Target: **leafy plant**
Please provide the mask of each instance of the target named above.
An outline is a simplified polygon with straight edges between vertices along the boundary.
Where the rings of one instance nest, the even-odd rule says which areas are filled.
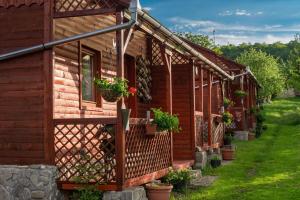
[[[216,161],[217,161],[221,160],[219,156],[215,155],[211,158],[211,160]]]
[[[192,179],[192,175],[190,170],[171,170],[166,176],[162,178],[162,182],[165,183],[167,183],[173,185],[173,190],[178,192],[182,192],[184,191],[191,180]]]
[[[225,108],[227,108],[234,105],[234,102],[229,99],[225,97],[223,101],[225,103],[223,103]]]
[[[234,92],[235,96],[242,98],[248,95],[247,94],[245,91],[241,90],[237,90]]]
[[[100,172],[99,171],[104,167],[99,163],[92,164],[90,161],[90,156],[87,154],[82,150],[80,153],[81,158],[80,160],[75,167],[77,171],[77,175],[73,177],[72,181],[76,183],[82,185],[74,191],[72,197],[73,200],[101,200],[102,198],[102,192],[97,189],[97,184],[93,185],[88,184],[93,180],[95,180],[95,174]]]
[[[128,97],[129,95],[133,95],[136,93],[136,89],[132,87],[130,88],[128,88],[128,80],[119,78],[114,78],[112,82],[106,79],[100,79],[96,78],[94,82],[95,82],[96,86],[101,90],[111,90],[116,94],[120,95],[121,96]]]
[[[230,132],[226,132],[224,138],[224,145],[231,145],[233,138],[232,133]]]
[[[233,120],[233,116],[230,112],[226,111],[222,114],[222,119],[226,126],[230,126],[232,124]]]
[[[154,119],[152,123],[157,125],[158,131],[172,131],[177,133],[180,132],[181,128],[179,126],[179,119],[176,115],[172,115],[166,112],[161,111],[161,109],[159,108],[153,108],[151,109],[154,114]]]

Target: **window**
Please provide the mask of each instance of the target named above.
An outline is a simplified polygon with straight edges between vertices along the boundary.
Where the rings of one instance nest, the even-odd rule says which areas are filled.
[[[100,57],[100,53],[96,51],[94,51],[88,48],[81,48],[81,71],[80,69],[81,75],[81,81],[80,85],[81,89],[81,99],[83,103],[87,103],[96,105],[98,107],[102,106],[101,105],[101,96],[97,94],[97,91],[94,84],[94,78],[99,76],[100,72],[101,72],[100,63]]]

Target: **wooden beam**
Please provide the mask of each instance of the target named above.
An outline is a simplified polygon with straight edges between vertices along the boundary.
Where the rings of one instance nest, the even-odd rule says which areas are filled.
[[[124,98],[121,99],[121,100],[117,102],[117,122],[116,143],[116,172],[117,186],[118,190],[122,190],[124,186],[125,180],[125,131],[123,127],[123,122],[121,110],[124,104]],[[117,77],[122,78],[124,78],[124,30],[118,30],[120,31],[116,31],[116,35],[117,55],[117,64],[116,62],[117,70]],[[116,13],[116,24],[122,24],[124,19],[124,15],[123,11],[121,11]]]
[[[124,45],[124,52],[126,52],[128,46],[132,35],[134,30],[134,29],[132,26],[127,33],[126,35],[126,39]]]
[[[192,138],[191,137],[192,143],[192,147],[195,151],[196,150],[197,142],[196,137],[197,139],[196,127],[195,122],[196,124],[195,115],[196,106],[195,103],[195,68],[194,61],[192,60],[190,60],[191,67],[190,68],[190,85],[191,83],[190,88],[191,90],[190,95],[190,99],[191,119],[190,118],[191,122]],[[195,160],[195,152],[192,156],[193,160]]]
[[[203,76],[204,70],[203,72],[203,68],[202,66],[200,67],[199,76],[200,76],[199,81],[199,88],[200,86],[199,90],[200,106],[200,112],[203,112],[203,101],[204,103],[203,98],[203,87],[204,83],[203,80]]]

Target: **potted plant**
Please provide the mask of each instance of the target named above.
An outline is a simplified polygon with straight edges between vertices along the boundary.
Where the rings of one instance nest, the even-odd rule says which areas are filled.
[[[169,183],[167,184],[173,185],[173,190],[177,192],[184,192],[187,188],[188,185],[192,179],[192,176],[191,171],[186,169],[182,170],[174,170],[172,169],[166,176],[162,178],[162,182],[165,183]]]
[[[242,98],[243,98],[248,95],[247,94],[245,91],[241,90],[237,90],[234,92],[235,96]]]
[[[212,168],[216,168],[220,166],[221,164],[221,158],[220,160],[219,156],[215,155],[211,158],[210,163],[212,167]]]
[[[128,88],[128,81],[125,79],[118,78],[114,78],[113,81],[110,81],[106,79],[97,79],[96,77],[95,82],[94,80],[96,86],[100,91],[103,98],[104,99],[109,102],[114,102],[118,101],[123,97],[128,97],[129,95],[133,95],[137,92],[136,88],[130,87],[132,88]]]
[[[234,102],[229,99],[225,97],[223,101],[223,104],[225,109],[229,108],[229,107],[234,105]]]
[[[174,132],[178,133],[181,130],[179,126],[179,118],[175,115],[169,114],[168,112],[164,112],[159,108],[153,108],[151,109],[154,115],[154,118],[152,122],[151,123],[152,125],[156,125],[157,131],[160,132],[166,132],[164,131],[170,132]]]
[[[147,196],[149,200],[168,200],[170,199],[170,195],[173,187],[171,184],[163,183],[148,183],[150,184],[146,184]]]
[[[233,120],[233,116],[230,112],[226,111],[222,113],[222,119],[223,121],[226,126],[230,126],[232,124]]]
[[[232,133],[229,132],[225,133],[224,140],[224,145],[222,149],[221,148],[222,156],[223,160],[233,160],[235,156],[235,147],[236,146],[232,145],[232,142],[233,138]]]
[[[149,122],[151,123],[147,123],[146,126],[146,135],[152,136],[156,135],[157,131],[157,125],[153,123]]]
[[[232,133],[230,132],[226,132],[224,138],[224,145],[231,145],[233,138]]]

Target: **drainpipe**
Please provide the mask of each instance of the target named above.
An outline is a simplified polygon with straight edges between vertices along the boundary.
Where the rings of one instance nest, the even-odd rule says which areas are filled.
[[[36,52],[51,49],[51,48],[62,44],[80,40],[83,39],[99,35],[124,29],[128,29],[132,27],[137,24],[138,12],[138,10],[142,8],[141,7],[139,1],[140,0],[132,0],[130,4],[129,9],[131,16],[131,18],[128,22],[121,24],[105,28],[91,32],[85,33],[80,34],[65,38],[34,46],[31,47],[18,50],[8,53],[0,55],[0,61],[6,60]]]
[[[212,67],[213,69],[229,79],[233,81],[234,77],[230,75],[220,68],[215,64],[209,60],[207,58],[197,51],[190,46],[169,30],[162,25],[148,14],[145,12],[141,10],[138,10],[139,17],[145,19],[145,20],[150,22],[156,29],[162,31],[167,37],[172,39],[178,43],[180,45],[186,49],[194,56],[198,59],[205,62],[206,63]]]

